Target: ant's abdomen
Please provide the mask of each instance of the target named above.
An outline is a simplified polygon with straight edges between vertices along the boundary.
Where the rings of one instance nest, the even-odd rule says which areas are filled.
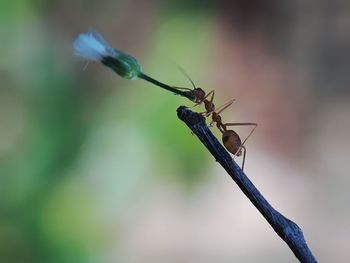
[[[235,155],[240,156],[241,154],[241,150],[238,154],[237,152],[239,149],[241,145],[241,141],[239,135],[235,132],[232,130],[225,130],[222,136],[222,140],[225,147],[229,152]]]

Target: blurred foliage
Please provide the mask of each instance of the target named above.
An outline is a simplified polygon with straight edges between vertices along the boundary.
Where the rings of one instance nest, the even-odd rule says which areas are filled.
[[[138,227],[144,211],[133,214],[135,222],[127,224],[134,209],[141,207],[146,210],[159,211],[152,204],[136,206],[148,197],[154,203],[159,195],[151,196],[159,189],[172,190],[187,201],[196,194],[202,198],[199,187],[210,179],[213,161],[200,143],[176,116],[177,107],[184,104],[190,106],[190,102],[141,80],[133,81],[123,80],[104,66],[92,63],[83,71],[85,63],[72,56],[72,41],[77,34],[93,27],[102,33],[112,46],[134,55],[141,63],[145,73],[168,84],[190,87],[190,83],[177,68],[177,64],[181,65],[196,83],[205,90],[213,90],[211,81],[215,78],[215,89],[221,89],[218,102],[226,95],[252,99],[248,105],[253,109],[254,121],[259,119],[259,131],[264,151],[257,163],[266,165],[267,151],[272,156],[282,155],[282,148],[303,159],[303,149],[316,137],[320,142],[313,152],[317,167],[331,156],[329,148],[336,147],[336,160],[342,160],[341,147],[346,144],[329,140],[335,133],[329,121],[343,125],[348,123],[336,110],[348,109],[348,63],[346,54],[348,45],[348,8],[326,2],[315,7],[315,1],[225,1],[162,1],[32,0],[0,0],[0,28],[1,42],[0,79],[0,263],[19,262],[121,262],[123,232],[125,225]],[[204,209],[194,202],[185,209],[195,208],[202,222]],[[235,113],[239,119],[250,115],[239,109],[236,103]],[[227,207],[221,204],[219,216],[226,217]],[[175,220],[173,232],[179,232],[181,224]],[[337,107],[336,98],[342,98],[345,106]],[[196,251],[200,253],[208,248],[206,243]],[[213,224],[220,224],[212,216],[207,219]],[[332,114],[323,114],[327,107],[332,108]],[[276,259],[275,250],[270,250],[271,258]],[[159,230],[161,241],[166,236]],[[232,244],[225,243],[232,253]],[[220,209],[216,203],[208,206]],[[247,250],[242,257],[252,254]],[[268,169],[277,165],[268,163]],[[316,136],[321,131],[325,137]],[[334,8],[330,12],[327,3]],[[324,152],[326,157],[316,155]],[[318,113],[318,122],[313,120]]]
[[[98,199],[119,198],[119,213],[123,211],[129,200],[139,195],[135,193],[140,190],[140,182],[147,180],[164,180],[177,178],[187,185],[192,186],[201,180],[206,167],[202,146],[190,135],[188,129],[176,118],[175,111],[183,100],[145,82],[129,82],[121,80],[115,74],[99,65],[92,65],[85,71],[81,72],[82,64],[71,58],[71,40],[61,29],[52,29],[43,7],[45,1],[0,1],[1,34],[7,38],[2,38],[2,58],[0,72],[2,81],[0,104],[2,122],[0,144],[0,192],[1,196],[0,205],[1,216],[0,221],[0,262],[88,262],[105,242],[106,230],[101,227]],[[164,70],[160,61],[159,49],[167,47],[164,52],[171,53],[181,63],[191,57],[201,57],[204,64],[208,34],[204,17],[195,17],[189,13],[152,32],[151,40],[155,47],[142,58],[146,71],[170,84],[174,81],[173,72]],[[96,193],[95,184],[88,181],[99,175],[102,187],[107,194]],[[187,49],[188,43],[197,41],[202,38],[201,45],[193,45],[193,49]],[[190,67],[194,67],[199,63],[192,60]],[[83,25],[83,31],[90,25]]]

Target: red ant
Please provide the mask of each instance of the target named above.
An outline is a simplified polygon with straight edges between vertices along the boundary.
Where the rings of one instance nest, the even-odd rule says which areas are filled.
[[[176,87],[176,88],[189,90],[195,98],[195,103],[194,107],[203,103],[206,111],[201,113],[204,117],[208,117],[212,114],[212,120],[209,125],[211,128],[214,122],[222,134],[222,140],[223,144],[227,150],[235,156],[241,156],[243,151],[242,171],[244,167],[246,155],[246,148],[244,145],[249,138],[257,127],[257,123],[223,123],[220,114],[236,100],[234,98],[221,106],[216,110],[213,102],[214,96],[214,90],[210,91],[207,95],[201,88],[197,87],[192,80],[184,70],[181,67],[180,69],[188,79],[191,83],[194,88],[192,90],[187,88]],[[243,142],[241,140],[239,136],[235,131],[226,129],[229,126],[254,126],[250,133]],[[211,95],[210,100],[206,99]]]

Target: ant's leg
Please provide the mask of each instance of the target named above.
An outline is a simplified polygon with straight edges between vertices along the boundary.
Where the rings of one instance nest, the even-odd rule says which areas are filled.
[[[202,103],[197,102],[199,103],[197,103],[192,106],[187,108],[191,108],[190,109],[200,105]],[[201,112],[200,114],[202,114]]]
[[[201,112],[198,114],[200,114],[204,117],[206,118],[210,116],[210,112],[209,114],[206,110],[205,112]],[[211,126],[213,125],[208,125]]]
[[[218,115],[219,114],[222,113],[225,109],[232,105],[232,104],[235,100],[236,99],[231,99],[231,100],[227,102],[219,107],[218,108],[216,111]]]
[[[258,125],[257,123],[227,123],[222,125],[226,127],[229,126],[254,126],[248,135],[242,143],[242,147],[244,145],[249,138],[253,133]]]
[[[243,151],[243,158],[241,167],[242,171],[244,171],[244,167],[246,156],[246,147],[245,146],[241,146],[241,148]]]
[[[234,155],[233,159],[238,156],[237,155],[242,149],[243,151],[243,158],[241,166],[242,171],[244,171],[244,168],[246,156],[246,147],[242,145],[241,145],[237,152]]]
[[[216,91],[212,90],[210,92],[206,94],[203,100],[207,98],[211,95],[211,97],[209,101],[212,103],[214,98],[215,92]]]

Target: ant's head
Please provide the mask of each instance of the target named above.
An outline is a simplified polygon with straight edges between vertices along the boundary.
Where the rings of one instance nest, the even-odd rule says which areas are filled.
[[[205,98],[205,94],[204,90],[200,89],[202,88],[196,87],[198,88],[194,88],[193,93],[195,97],[196,101],[194,102],[199,103],[203,102],[204,98]]]

